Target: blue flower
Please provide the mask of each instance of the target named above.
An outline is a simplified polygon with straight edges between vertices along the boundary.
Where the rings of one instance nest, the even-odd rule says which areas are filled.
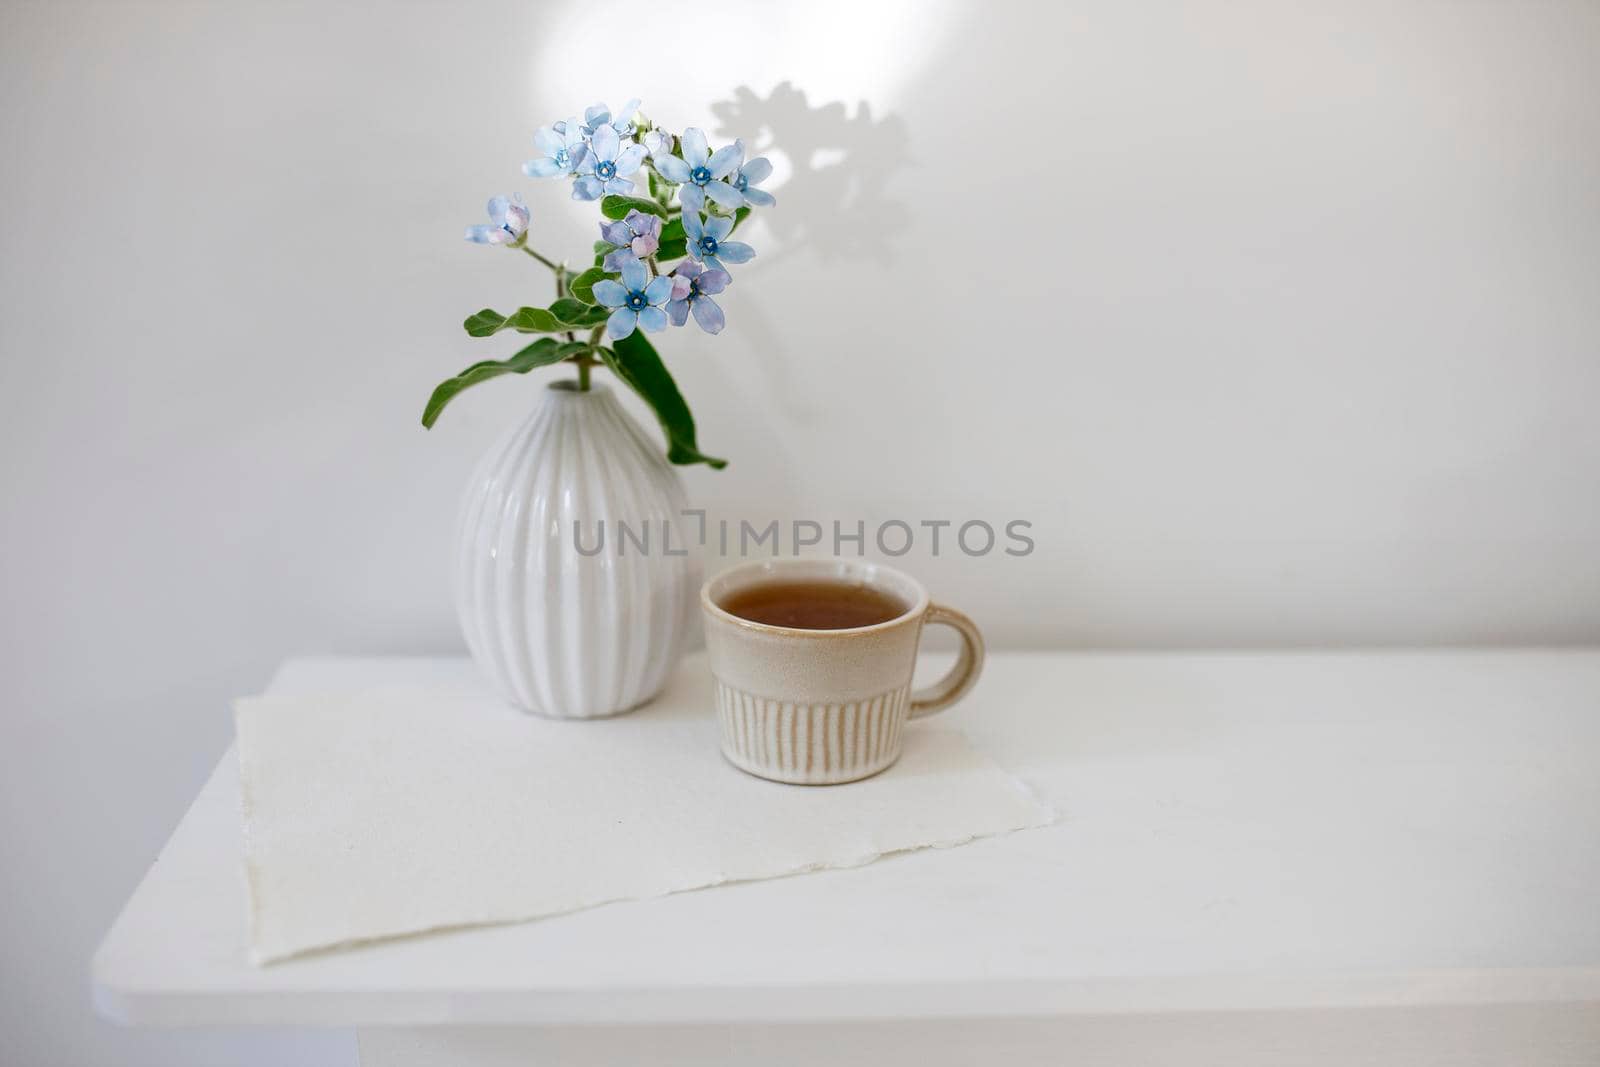
[[[770,176],[772,169],[770,162],[763,156],[741,164],[728,178],[728,182],[737,192],[741,193],[748,204],[765,207],[774,205],[777,201],[770,193],[753,187]]]
[[[530,219],[530,214],[520,194],[514,194],[512,198],[494,197],[487,202],[487,211],[492,223],[468,226],[465,236],[466,240],[479,244],[519,246],[525,239]]]
[[[686,215],[690,212],[704,212],[706,196],[730,211],[744,205],[745,197],[724,179],[737,169],[743,157],[743,145],[738,141],[711,154],[702,130],[691,127],[685,131],[680,140],[680,156],[662,154],[654,159],[658,172],[669,181],[680,185],[679,196]]]
[[[622,138],[630,137],[636,128],[633,120],[638,110],[640,101],[637,97],[630,100],[613,116],[604,103],[598,103],[586,109],[582,131],[585,136],[592,137],[595,131],[602,125],[611,125]]]
[[[534,143],[544,156],[523,163],[523,172],[530,177],[546,177],[571,174],[583,160],[587,152],[585,137],[576,118],[556,122],[553,126],[539,128],[534,135]]]
[[[615,249],[608,253],[602,264],[603,269],[608,272],[620,271],[623,260],[627,257],[646,259],[658,250],[662,221],[659,217],[632,209],[623,220],[599,224],[602,238]]]
[[[751,246],[742,242],[725,240],[735,224],[733,218],[726,216],[711,216],[703,218],[699,215],[686,212],[682,217],[686,238],[687,253],[693,259],[714,270],[726,270],[726,264],[740,264],[749,261],[756,254]]]
[[[691,311],[698,325],[707,333],[718,334],[725,326],[725,317],[721,307],[710,297],[725,290],[732,280],[726,271],[702,268],[698,263],[686,261],[679,264],[670,277],[673,282],[672,298],[667,304],[666,313],[673,326],[684,326]]]
[[[667,302],[673,291],[673,281],[664,275],[651,279],[645,265],[637,259],[629,257],[621,262],[621,283],[607,278],[593,284],[593,294],[602,306],[616,309],[607,321],[606,331],[613,340],[629,336],[637,327],[649,332],[658,332],[666,327],[668,319],[661,306]]]
[[[659,129],[652,129],[644,134],[641,140],[651,157],[658,161],[664,156],[672,155],[674,140],[671,135]]]
[[[611,126],[619,138],[632,138],[634,134],[634,115],[638,115],[638,99],[636,95],[613,115],[605,104],[600,104],[584,109],[584,136],[591,139],[600,126]]]
[[[608,124],[596,128],[586,152],[578,165],[578,177],[574,185],[573,198],[581,200],[595,200],[606,194],[627,194],[632,192],[635,183],[626,177],[638,171],[646,154],[645,146],[630,141],[625,146],[616,129]]]

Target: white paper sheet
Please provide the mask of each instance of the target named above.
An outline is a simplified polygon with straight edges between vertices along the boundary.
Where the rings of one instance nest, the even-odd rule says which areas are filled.
[[[452,927],[533,919],[616,901],[827,868],[861,865],[891,852],[956,845],[975,838],[1049,823],[1055,815],[957,733],[928,722],[907,727],[905,753],[895,768],[862,783],[823,787],[788,786],[754,779],[720,757],[710,681],[702,656],[687,660],[663,695],[646,708],[612,720],[552,722],[513,710],[476,685],[241,699],[236,709],[254,958],[264,963],[315,949]]]

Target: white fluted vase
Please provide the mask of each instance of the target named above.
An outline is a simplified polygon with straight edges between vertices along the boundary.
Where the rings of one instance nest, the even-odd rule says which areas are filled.
[[[696,616],[700,569],[697,554],[686,537],[686,496],[680,479],[658,447],[602,384],[580,393],[571,381],[552,384],[533,416],[485,455],[463,499],[458,526],[456,597],[461,627],[474,660],[506,698],[527,711],[558,718],[592,718],[617,714],[644,704],[660,690],[681,655]]]

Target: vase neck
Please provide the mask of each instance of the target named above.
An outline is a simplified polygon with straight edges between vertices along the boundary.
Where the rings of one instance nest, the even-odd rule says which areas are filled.
[[[548,384],[545,393],[546,403],[582,403],[609,399],[613,392],[607,384],[591,384],[589,389],[580,391],[575,381],[567,379]]]

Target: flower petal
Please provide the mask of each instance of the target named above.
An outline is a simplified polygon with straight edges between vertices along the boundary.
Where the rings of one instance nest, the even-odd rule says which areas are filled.
[[[503,223],[510,202],[506,197],[497,196],[487,200],[486,211],[491,221],[497,225]]]
[[[665,310],[671,324],[680,327],[686,323],[689,312],[689,303],[683,299],[675,299],[667,304]]]
[[[645,290],[645,298],[650,305],[661,305],[671,298],[674,284],[670,278],[665,276],[658,276],[649,283]]]
[[[705,194],[720,206],[731,209],[745,205],[745,196],[726,182],[718,180],[707,183],[704,187]]]
[[[688,244],[692,247],[698,243],[704,232],[704,227],[701,217],[697,214],[685,211],[681,218]]]
[[[755,256],[755,251],[752,246],[742,242],[721,242],[718,248],[718,257],[728,263],[739,264],[747,262]]]
[[[603,239],[612,245],[620,247],[628,245],[633,237],[633,231],[626,221],[600,222],[599,227]]]
[[[632,334],[638,322],[638,314],[633,310],[626,308],[618,308],[608,319],[606,324],[607,334],[613,339],[621,339]]]
[[[700,265],[692,261],[682,261],[674,270],[672,274],[690,279],[694,279],[702,273],[703,269]]]
[[[533,139],[535,145],[546,157],[554,157],[565,145],[565,141],[561,134],[549,126],[536,129]]]
[[[600,198],[604,191],[604,184],[597,178],[591,175],[576,177],[571,198],[578,200],[592,201]]]
[[[661,175],[669,181],[681,185],[690,182],[691,167],[682,159],[672,155],[664,155],[655,159],[656,168]]]
[[[731,216],[707,216],[704,227],[705,233],[719,242],[726,238],[732,231],[734,220]]]
[[[692,291],[694,283],[690,277],[682,274],[675,273],[669,276],[672,283],[671,296],[672,300],[677,301],[686,300]]]
[[[681,138],[682,156],[692,169],[705,164],[710,154],[705,135],[699,128],[691,127],[685,130]]]
[[[702,296],[692,303],[692,313],[698,325],[706,332],[710,334],[718,334],[725,326],[725,317],[724,313],[718,304],[708,296]]]
[[[539,178],[553,176],[561,171],[561,167],[551,158],[540,158],[526,161],[522,168],[525,175],[529,177]]]
[[[740,169],[740,174],[746,179],[749,184],[757,184],[769,177],[772,171],[772,165],[766,157],[758,157],[744,164]]]
[[[639,327],[648,332],[658,332],[665,329],[668,323],[667,314],[659,307],[646,307],[637,313]]]
[[[642,145],[635,143],[624,146],[616,158],[616,171],[619,176],[626,176],[632,174],[638,170],[646,155],[646,148]]]
[[[622,283],[629,293],[638,292],[644,289],[650,279],[645,265],[635,258],[630,258],[623,262],[621,268]]]
[[[479,224],[466,227],[465,240],[479,244],[489,244],[500,243],[494,240],[494,235],[498,233],[503,234],[503,232],[490,225]]]
[[[610,111],[604,103],[600,102],[585,109],[584,116],[584,124],[594,129],[602,124],[609,123],[611,116]]]
[[[659,248],[659,238],[653,235],[646,234],[633,238],[629,246],[633,254],[640,259],[644,259],[656,253]]]
[[[593,295],[601,306],[616,308],[623,306],[627,302],[628,292],[623,285],[612,279],[602,279],[595,282],[592,288]],[[610,270],[609,262],[604,269]]]
[[[597,161],[615,161],[620,147],[620,139],[616,130],[608,125],[603,125],[596,128],[591,141],[592,151]]]
[[[725,146],[711,155],[707,164],[713,178],[718,179],[724,178],[738,167],[743,155],[743,146],[737,142],[733,145]]]
[[[634,189],[634,183],[631,179],[623,178],[613,178],[606,182],[604,188],[607,193],[618,195],[630,195]]]
[[[627,248],[619,248],[607,254],[602,263],[602,270],[611,273],[616,273],[620,271],[621,265],[626,259],[633,258],[633,253]]]
[[[765,207],[773,206],[776,202],[775,196],[760,189],[746,188],[742,194],[749,205]]]
[[[725,290],[731,281],[731,276],[724,270],[706,270],[698,276],[697,282],[700,292],[706,295],[716,294]]]
[[[612,117],[613,125],[620,126],[631,125],[636,116],[641,102],[640,98],[631,98]]]
[[[691,214],[698,214],[704,210],[705,203],[703,190],[700,186],[692,184],[684,184],[679,189],[679,198],[686,218]]]

